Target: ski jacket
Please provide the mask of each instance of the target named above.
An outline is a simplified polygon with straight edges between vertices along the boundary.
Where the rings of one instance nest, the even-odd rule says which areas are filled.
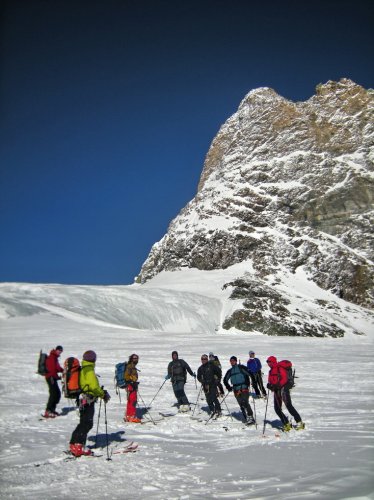
[[[215,361],[208,361],[208,363],[202,364],[198,369],[197,374],[197,378],[200,383],[205,386],[210,386],[217,383],[221,378],[222,374],[221,370],[215,363]]]
[[[187,371],[193,377],[193,373],[189,365],[182,359],[177,359],[171,361],[168,366],[168,374],[171,379],[171,382],[183,381],[186,382],[187,376]]]
[[[287,384],[288,380],[287,371],[282,367],[280,363],[277,362],[277,357],[272,356],[267,359],[270,369],[268,376],[268,384],[271,386],[269,387],[272,391],[279,390]]]
[[[46,373],[45,377],[46,379],[51,378],[57,379],[59,378],[58,373],[62,373],[63,369],[60,365],[58,360],[59,354],[54,348],[52,351],[51,349],[49,356],[47,356],[45,364],[47,373]]]
[[[126,367],[125,373],[124,374],[124,378],[126,383],[132,385],[138,381],[138,371],[135,364],[131,362],[129,362]]]
[[[249,358],[247,362],[247,369],[250,373],[255,374],[261,370],[262,368],[262,366],[260,360],[257,358]]]
[[[82,393],[90,395],[96,397],[104,398],[105,392],[100,386],[99,382],[94,370],[96,364],[93,362],[83,360],[81,364],[81,369],[79,378],[79,382],[82,392]]]
[[[233,387],[234,391],[237,391],[243,389],[248,389],[250,383],[249,374],[245,366],[236,364],[226,372],[224,379],[224,383],[227,389],[230,390],[229,379]]]

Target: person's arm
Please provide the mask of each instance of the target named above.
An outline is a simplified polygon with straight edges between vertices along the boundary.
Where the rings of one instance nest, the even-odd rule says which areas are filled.
[[[226,388],[230,391],[232,390],[232,388],[229,384],[229,380],[231,375],[231,369],[229,369],[226,373],[223,381]]]

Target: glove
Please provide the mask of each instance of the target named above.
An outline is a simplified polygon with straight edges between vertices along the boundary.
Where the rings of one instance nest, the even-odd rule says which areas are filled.
[[[233,388],[234,387],[228,386],[227,389],[229,392],[232,392]]]
[[[268,389],[273,391],[274,389],[274,385],[269,383],[268,382],[267,387]]]
[[[171,378],[171,377],[168,373],[165,377],[165,380],[167,380]]]
[[[105,390],[104,391],[104,395],[103,399],[106,404],[111,398],[109,393]]]
[[[193,376],[196,380],[196,373],[194,371]]]

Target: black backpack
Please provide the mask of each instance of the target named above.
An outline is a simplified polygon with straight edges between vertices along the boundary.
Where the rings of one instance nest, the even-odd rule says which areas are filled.
[[[37,374],[44,376],[47,374],[46,363],[48,356],[47,354],[42,352],[42,350],[40,350],[39,359],[38,357]]]

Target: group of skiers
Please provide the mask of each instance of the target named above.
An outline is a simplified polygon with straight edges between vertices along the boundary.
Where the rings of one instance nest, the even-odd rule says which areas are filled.
[[[221,404],[224,399],[224,390],[222,384],[222,368],[218,357],[212,352],[201,355],[201,364],[195,374],[187,362],[180,358],[177,351],[172,351],[172,359],[168,365],[164,383],[170,379],[180,412],[190,411],[190,404],[185,392],[184,386],[187,380],[187,373],[201,384],[200,391],[204,392],[210,413],[210,418],[219,418],[222,414]],[[80,420],[70,439],[70,452],[75,456],[87,455],[91,454],[91,450],[85,448],[88,432],[93,428],[94,412],[94,404],[100,397],[106,404],[110,399],[109,393],[101,387],[95,373],[96,353],[89,349],[83,355],[79,377],[79,385],[81,389],[77,402],[79,409]],[[249,401],[251,384],[255,393],[252,398],[268,398],[268,393],[263,385],[262,374],[262,366],[254,351],[249,351],[249,358],[246,366],[239,363],[236,356],[230,356],[230,367],[223,378],[223,383],[228,391],[233,393],[239,405],[244,421],[248,425],[255,424],[255,418]],[[303,429],[305,426],[299,414],[292,405],[289,380],[285,363],[290,362],[278,362],[274,355],[266,359],[269,369],[267,389],[274,393],[274,409],[282,423],[282,430],[289,431],[292,427],[287,416],[282,412],[282,402],[296,422],[296,429]],[[61,397],[61,392],[58,386],[59,374],[63,372],[58,359],[64,349],[59,345],[49,353],[46,363],[46,372],[45,377],[50,391],[44,418],[53,418],[59,415],[56,411],[56,407]],[[127,360],[124,377],[126,383],[127,403],[124,421],[131,423],[140,423],[141,419],[137,417],[136,410],[138,395],[138,372],[137,365],[140,357],[136,354],[132,354]]]

